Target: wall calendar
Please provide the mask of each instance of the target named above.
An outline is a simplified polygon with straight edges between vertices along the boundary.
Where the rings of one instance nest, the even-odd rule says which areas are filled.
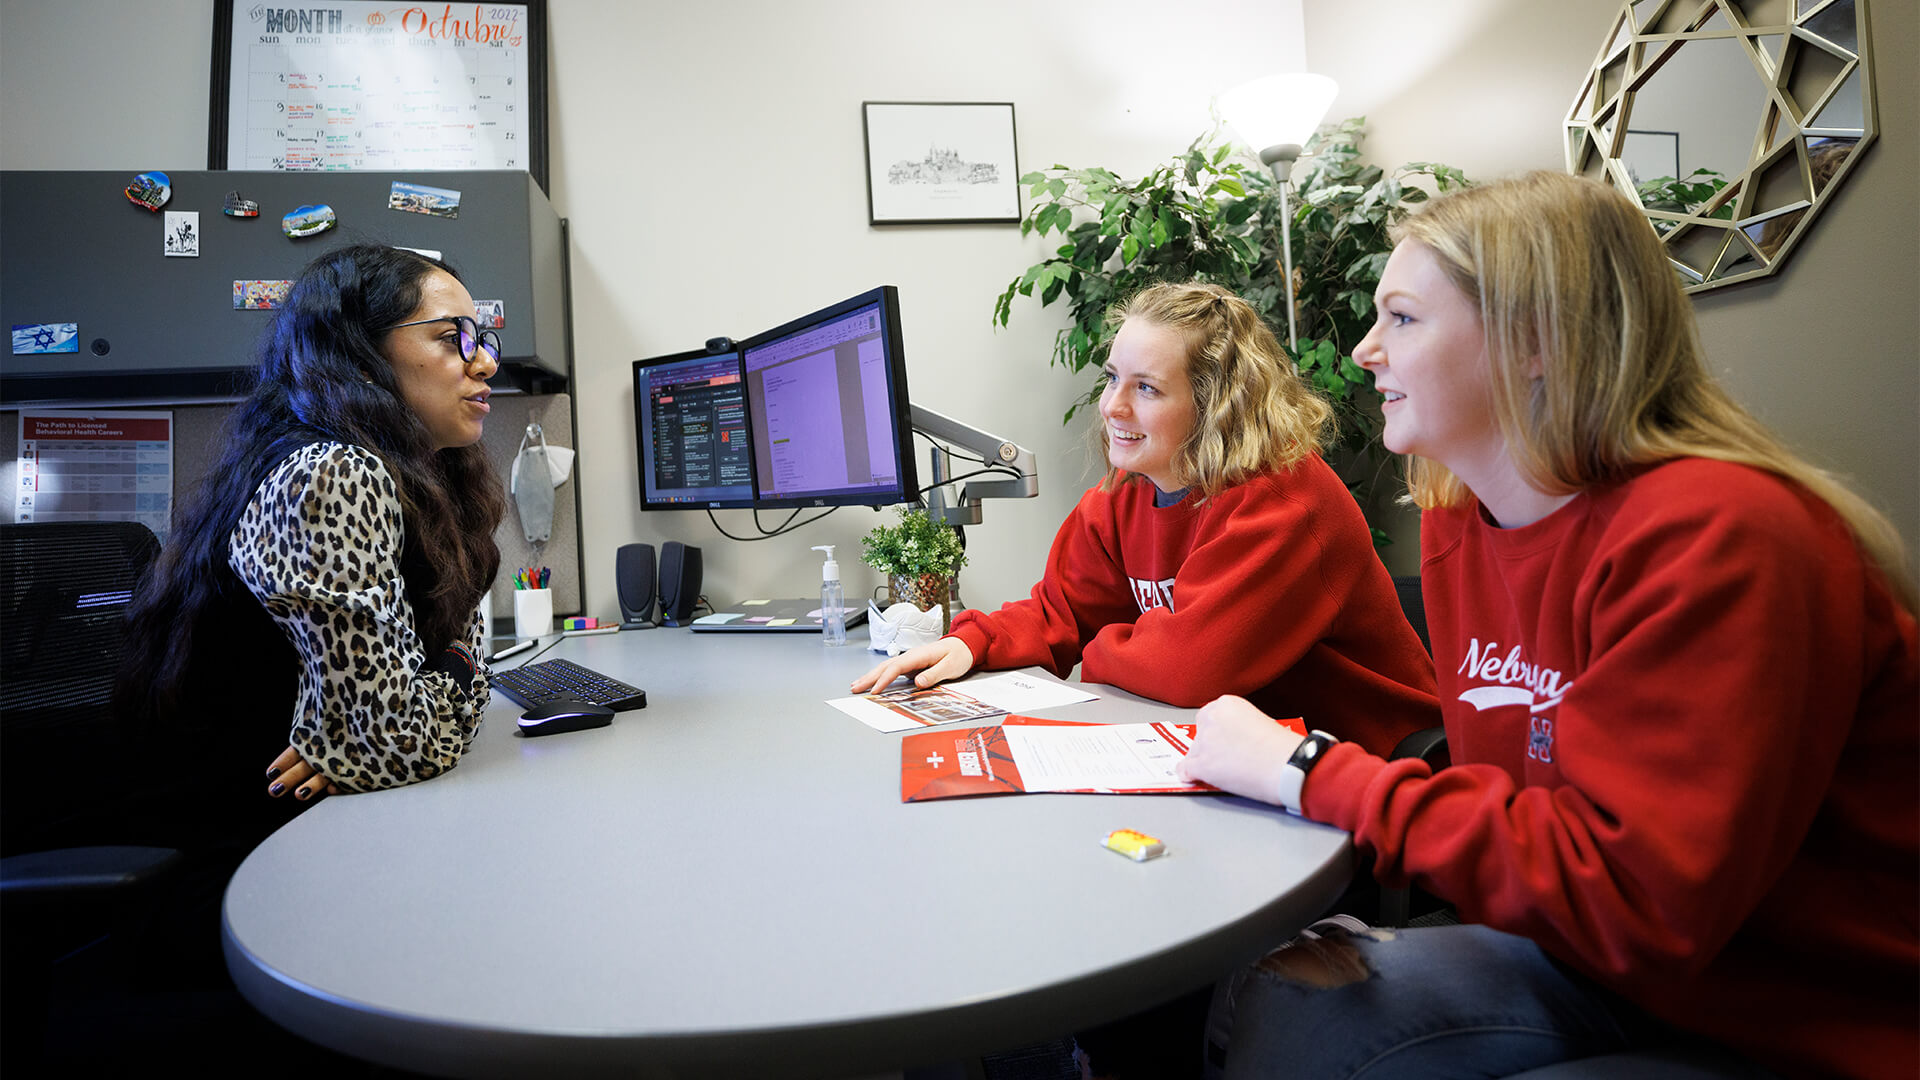
[[[545,33],[545,2],[396,4],[386,0],[331,0],[322,6],[286,7],[243,0],[217,0],[208,167],[215,169],[315,171],[526,170],[544,189],[547,183]]]

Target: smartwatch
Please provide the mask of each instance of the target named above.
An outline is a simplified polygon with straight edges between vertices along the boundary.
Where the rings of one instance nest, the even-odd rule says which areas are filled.
[[[1314,729],[1296,749],[1280,772],[1278,787],[1278,802],[1287,811],[1296,815],[1301,815],[1301,795],[1307,775],[1325,754],[1339,740],[1325,732]]]

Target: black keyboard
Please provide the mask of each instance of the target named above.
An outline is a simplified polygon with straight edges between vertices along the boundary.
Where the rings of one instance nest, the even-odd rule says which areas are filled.
[[[567,660],[551,659],[492,674],[490,680],[493,686],[514,700],[532,709],[557,699],[582,700],[609,707],[618,712],[646,708],[646,696],[644,691]]]

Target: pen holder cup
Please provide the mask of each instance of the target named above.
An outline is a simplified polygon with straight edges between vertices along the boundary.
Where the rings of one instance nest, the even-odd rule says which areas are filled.
[[[522,640],[550,634],[552,629],[553,602],[551,589],[516,589],[513,594],[514,600],[514,633],[516,638]]]

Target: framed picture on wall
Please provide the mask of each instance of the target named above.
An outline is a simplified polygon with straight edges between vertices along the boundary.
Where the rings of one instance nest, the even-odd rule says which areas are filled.
[[[870,219],[872,225],[983,223],[1017,224],[1021,218],[1013,103],[920,103],[868,101],[863,108]]]
[[[546,98],[546,0],[470,5],[394,6],[385,0],[331,0],[327,7],[289,7],[215,0],[208,156],[210,169],[333,171],[525,170],[545,191],[548,173]]]

